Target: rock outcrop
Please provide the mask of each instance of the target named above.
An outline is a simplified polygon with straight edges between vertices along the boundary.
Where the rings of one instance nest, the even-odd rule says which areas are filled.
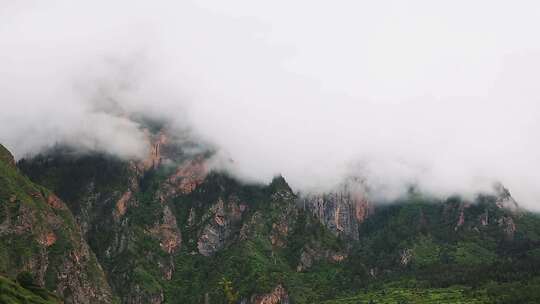
[[[0,267],[0,272],[12,276],[23,271],[30,271],[38,284],[54,291],[63,298],[65,303],[110,303],[114,301],[111,290],[106,280],[104,272],[83,237],[81,231],[69,209],[59,198],[48,190],[30,182],[14,167],[11,159],[5,159],[0,160],[0,243],[0,253],[2,260]]]
[[[510,193],[509,190],[500,184],[498,184],[495,188],[497,195],[497,197],[496,204],[499,208],[508,210],[515,213],[519,211],[519,207],[517,203]]]
[[[343,186],[337,191],[329,193],[314,195],[306,195],[301,197],[298,204],[302,208],[308,210],[336,235],[346,239],[358,240],[359,236],[358,226],[369,216],[373,213],[373,207],[369,202],[365,194],[357,187],[352,187],[348,184]]]
[[[169,140],[168,136],[164,132],[160,132],[154,136],[147,131],[147,139],[149,144],[149,148],[148,155],[142,161],[137,164],[138,168],[142,171],[146,171],[148,170],[157,168],[161,164],[163,160],[162,150],[163,146],[167,144]]]
[[[162,203],[171,198],[180,195],[185,195],[190,193],[199,185],[203,182],[208,172],[204,158],[200,155],[190,159],[186,160],[178,166],[173,174],[171,175],[163,182],[157,195]]]
[[[335,251],[327,248],[321,248],[318,246],[311,246],[307,245],[309,246],[304,247],[300,256],[299,263],[295,270],[299,272],[307,270],[312,267],[313,264],[317,262],[324,261],[334,263],[338,263],[343,261],[347,257],[347,253]]]
[[[251,304],[289,304],[289,297],[287,292],[284,287],[280,284],[275,287],[272,291],[268,293],[263,295],[253,296],[250,301]]]
[[[235,198],[231,198],[226,204],[221,198],[210,208],[208,213],[209,219],[208,224],[204,226],[197,242],[197,248],[199,253],[205,256],[210,256],[225,246],[227,241],[231,239],[234,235],[233,232],[237,230],[241,222],[242,216],[248,206]]]
[[[0,144],[0,162],[2,162],[7,165],[13,168],[15,168],[15,160],[13,156],[4,146]]]
[[[151,233],[157,237],[160,241],[160,245],[163,251],[169,254],[176,252],[180,247],[182,239],[180,231],[177,224],[176,218],[168,206],[164,206],[163,210],[162,219],[155,226],[150,229]]]
[[[413,250],[408,248],[407,248],[402,250],[401,249],[399,256],[399,262],[401,266],[405,266],[404,267],[409,265],[413,258]]]

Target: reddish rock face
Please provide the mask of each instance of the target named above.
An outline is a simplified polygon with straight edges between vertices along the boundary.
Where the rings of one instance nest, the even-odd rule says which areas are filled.
[[[131,190],[127,190],[116,203],[115,206],[114,215],[117,219],[121,217],[126,213],[127,209],[127,204],[130,199],[131,199],[132,195],[132,194]]]
[[[196,187],[203,183],[208,173],[208,169],[202,156],[198,156],[193,159],[188,160],[178,166],[174,174],[171,175],[161,186],[158,192],[157,196],[162,203],[166,203],[169,199],[178,195],[183,195],[188,194],[195,190]]]
[[[300,258],[299,263],[296,268],[296,271],[299,272],[304,271],[310,268],[315,262],[322,261],[326,261],[334,263],[338,263],[342,261],[347,258],[346,254],[342,252],[338,252],[329,249],[321,248],[315,244],[315,246],[307,246],[303,248]]]
[[[334,254],[330,256],[331,261],[335,262],[339,262],[343,261],[346,257],[346,255],[342,254]]]
[[[301,206],[308,210],[336,235],[350,239],[359,239],[358,231],[359,225],[367,219],[373,212],[374,208],[369,202],[364,194],[354,189],[350,189],[345,186],[337,191],[329,193],[317,195],[308,195],[302,198],[299,203]]]
[[[171,254],[175,252],[180,248],[181,242],[181,233],[177,226],[177,222],[175,217],[169,207],[165,206],[163,210],[163,214],[161,224],[158,224],[149,231],[160,240],[160,245],[163,250],[168,253]]]
[[[201,155],[193,155],[178,165],[174,173],[161,185],[156,198],[163,203],[172,197],[178,195],[189,194],[204,181],[208,173],[208,169],[205,162],[205,157]],[[173,140],[169,138],[164,130],[157,135],[153,135],[147,134],[149,144],[150,148],[147,156],[144,160],[137,162],[133,162],[134,169],[139,176],[150,170],[164,165],[165,163],[174,162],[175,153],[170,151],[176,146]],[[132,191],[137,191],[138,185],[132,183],[131,187]]]
[[[357,194],[354,197],[353,201],[355,202],[355,212],[356,220],[360,223],[364,222],[364,221],[369,215],[373,213],[373,207],[365,197],[361,195]]]
[[[469,202],[464,202],[459,205],[459,216],[455,227],[454,228],[455,232],[456,231],[465,224],[465,212],[471,205],[471,203]]]
[[[56,235],[52,232],[49,232],[44,234],[39,238],[38,242],[44,246],[49,247],[51,246],[55,243],[57,239]]]
[[[198,240],[197,245],[199,253],[205,256],[209,256],[224,247],[226,243],[232,236],[233,230],[232,228],[240,223],[244,212],[248,206],[240,202],[236,198],[232,198],[225,202],[220,198],[209,210],[212,217],[208,224],[203,229]]]
[[[253,297],[252,296],[251,303],[258,304],[288,304],[289,302],[289,298],[287,292],[284,287],[280,284],[274,288],[274,290],[267,294],[262,295]]]
[[[168,137],[162,132],[154,139],[150,138],[150,135],[148,135],[148,140],[150,143],[150,149],[148,154],[146,158],[138,164],[138,168],[143,171],[146,171],[150,169],[155,168],[161,164],[162,160],[162,146],[168,143]]]
[[[167,196],[175,195],[180,194],[188,194],[192,192],[195,188],[203,182],[206,177],[208,173],[208,169],[204,161],[203,157],[196,157],[195,159],[187,161],[178,167],[176,171],[167,181],[169,186],[165,194]]]
[[[50,194],[47,198],[47,204],[53,208],[56,209],[65,209],[65,205],[63,203],[56,195],[52,194]]]

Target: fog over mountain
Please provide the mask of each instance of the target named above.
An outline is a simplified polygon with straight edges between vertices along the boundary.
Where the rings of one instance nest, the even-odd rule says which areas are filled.
[[[413,184],[431,194],[470,194],[490,189],[493,183],[500,180],[524,207],[540,210],[540,94],[537,83],[540,75],[540,40],[536,39],[540,25],[540,5],[535,1],[421,1],[379,1],[368,5],[355,1],[181,1],[58,1],[0,0],[0,140],[20,158],[61,141],[84,148],[102,150],[124,157],[139,157],[146,153],[145,135],[135,117],[139,115],[168,120],[177,130],[185,130],[218,149],[217,163],[246,181],[266,181],[279,172],[298,190],[330,188],[348,175],[363,176],[377,197],[394,198]]]

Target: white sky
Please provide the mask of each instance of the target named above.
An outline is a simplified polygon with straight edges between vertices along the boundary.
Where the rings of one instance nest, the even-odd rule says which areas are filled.
[[[60,140],[129,157],[144,154],[144,139],[137,125],[123,114],[141,113],[165,117],[216,145],[223,157],[235,160],[227,169],[247,180],[264,181],[281,172],[296,189],[327,189],[349,174],[364,176],[379,196],[390,197],[400,194],[409,183],[417,183],[424,191],[445,195],[456,192],[468,194],[487,189],[493,181],[502,181],[525,207],[540,209],[540,94],[538,85],[540,66],[540,4],[536,1],[376,1],[216,1],[58,1],[0,0],[0,140],[20,157]]]

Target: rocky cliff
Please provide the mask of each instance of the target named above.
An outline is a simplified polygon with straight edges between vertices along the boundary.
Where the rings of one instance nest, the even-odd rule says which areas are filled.
[[[348,239],[355,240],[359,240],[359,228],[366,218],[372,214],[374,210],[373,206],[369,202],[367,196],[363,190],[360,181],[352,179],[333,192],[314,195],[310,194],[302,196],[298,203],[301,208],[308,210],[336,235]]]
[[[47,189],[31,182],[18,171],[14,164],[12,156],[1,146],[0,166],[0,273],[12,277],[22,272],[31,272],[37,285],[53,290],[64,299],[65,303],[113,303],[113,296],[102,269],[83,237],[80,229],[67,206],[54,194]]]

